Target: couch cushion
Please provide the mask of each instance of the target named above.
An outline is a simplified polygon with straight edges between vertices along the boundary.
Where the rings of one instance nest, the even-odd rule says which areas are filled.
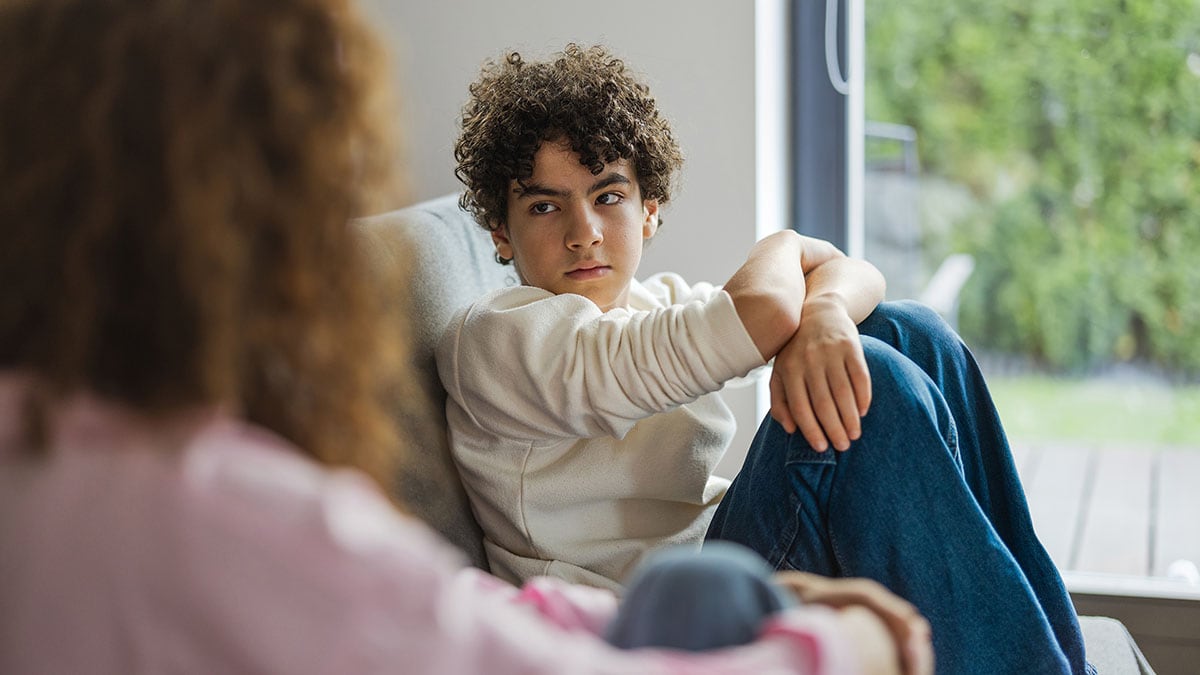
[[[518,283],[512,268],[497,264],[489,235],[457,204],[457,195],[450,195],[397,211],[361,219],[357,224],[366,242],[369,259],[380,280],[389,285],[387,291],[401,309],[407,307],[407,327],[412,343],[413,372],[417,380],[411,401],[398,402],[394,409],[411,440],[411,449],[400,466],[399,497],[414,515],[426,521],[467,554],[473,564],[486,569],[481,532],[472,514],[448,446],[444,408],[446,396],[439,379],[433,357],[434,345],[454,312],[488,290]]]
[[[1079,619],[1085,643],[1085,648],[1088,660],[1095,667],[1100,675],[1153,675],[1154,671],[1149,664],[1123,623],[1115,619],[1095,616],[1084,616]]]

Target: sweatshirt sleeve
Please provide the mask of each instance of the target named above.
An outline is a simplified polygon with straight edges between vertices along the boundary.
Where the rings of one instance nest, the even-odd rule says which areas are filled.
[[[553,295],[540,289],[523,287],[494,292],[455,316],[439,344],[437,354],[439,372],[450,397],[483,429],[496,435],[533,441],[571,437],[624,436],[637,421],[720,389],[724,383],[763,364],[762,358],[738,317],[729,294],[716,290],[702,299],[639,311],[620,309],[602,313],[588,299],[571,294]]]

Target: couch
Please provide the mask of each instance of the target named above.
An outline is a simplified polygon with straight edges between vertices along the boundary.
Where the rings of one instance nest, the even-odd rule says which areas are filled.
[[[480,528],[473,516],[448,448],[444,407],[446,394],[439,381],[433,354],[435,342],[455,311],[485,291],[519,283],[510,267],[496,264],[490,239],[458,204],[458,195],[449,195],[400,210],[363,219],[356,224],[366,243],[370,262],[390,297],[396,297],[396,309],[405,313],[416,380],[404,403],[396,406],[396,413],[414,440],[414,451],[408,454],[401,469],[399,496],[414,515],[423,519],[461,550],[472,564],[487,569]],[[1089,658],[1102,675],[1153,673],[1122,623],[1106,617],[1081,617]]]

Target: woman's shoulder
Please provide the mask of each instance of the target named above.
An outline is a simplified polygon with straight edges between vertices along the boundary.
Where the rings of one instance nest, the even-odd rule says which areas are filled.
[[[325,467],[305,455],[286,440],[264,428],[226,417],[202,429],[186,448],[183,471],[186,487],[215,509],[217,519],[256,517],[273,528],[294,529],[296,544],[329,543],[354,550],[366,540],[375,539],[380,545],[419,544],[401,547],[409,551],[423,550],[447,563],[457,564],[457,557],[423,524],[400,513],[378,485],[364,473],[350,467]]]
[[[91,635],[115,611],[140,608],[126,619],[150,644],[178,646],[179,626],[207,626],[188,647],[203,671],[295,672],[332,645],[321,633],[310,632],[302,650],[281,626],[308,628],[335,616],[342,626],[402,605],[395,598],[419,588],[430,604],[462,565],[461,557],[422,523],[397,511],[379,486],[356,469],[327,469],[270,431],[216,410],[198,410],[174,420],[148,419],[115,405],[79,398],[55,411],[51,446],[42,454],[7,453],[0,474],[0,548],[26,552],[7,568],[0,589],[44,587],[70,588],[50,598],[31,599],[19,611],[62,628],[62,634]],[[379,588],[395,586],[387,603]],[[30,646],[33,654],[52,644]],[[79,649],[86,654],[88,641],[81,639]]]

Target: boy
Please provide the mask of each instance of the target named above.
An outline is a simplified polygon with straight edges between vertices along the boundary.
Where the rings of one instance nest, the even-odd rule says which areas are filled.
[[[1035,536],[998,417],[974,362],[956,336],[928,310],[911,303],[883,303],[883,279],[869,263],[847,258],[828,243],[784,231],[758,241],[739,270],[721,286],[689,285],[673,274],[635,281],[643,243],[657,231],[681,158],[669,128],[645,87],[603,49],[570,46],[552,62],[526,63],[516,54],[486,68],[471,90],[456,151],[464,205],[491,234],[500,262],[514,264],[524,285],[487,295],[455,317],[438,347],[439,372],[446,387],[452,447],[481,525],[492,572],[516,581],[544,574],[619,590],[626,573],[650,550],[668,544],[727,538],[755,549],[775,568],[874,578],[918,606],[932,623],[939,668],[946,672],[1086,672],[1078,626],[1060,578]],[[773,359],[771,410],[732,486],[711,473],[732,435],[732,417],[715,393],[727,382]],[[1022,635],[1021,650],[994,639],[1005,634]]]

